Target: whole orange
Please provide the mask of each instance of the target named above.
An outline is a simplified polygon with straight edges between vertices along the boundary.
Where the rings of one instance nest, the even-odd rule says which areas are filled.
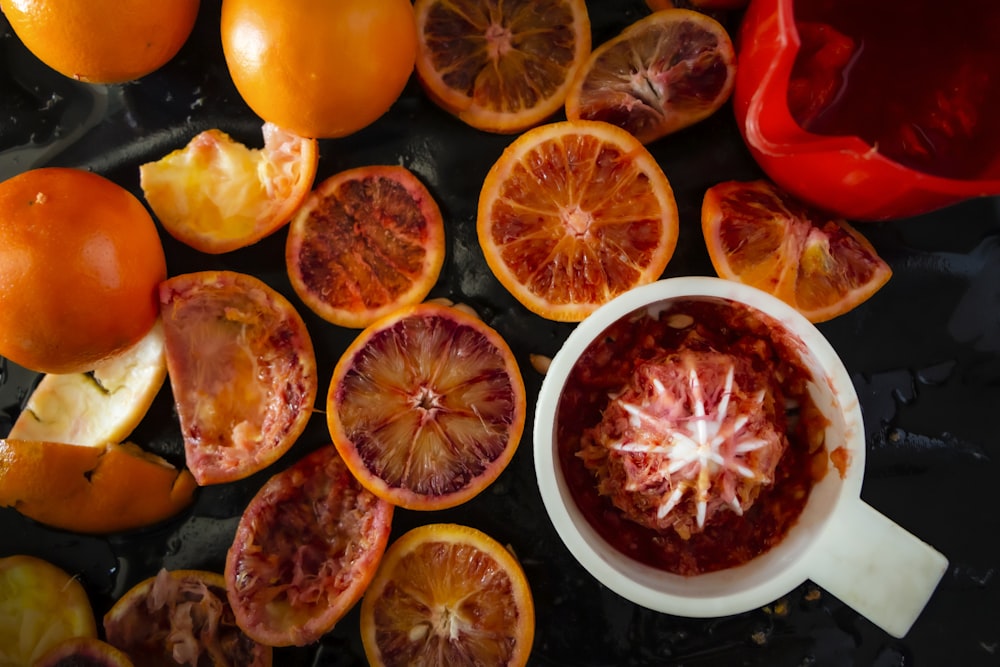
[[[66,168],[42,168],[25,172],[0,183],[0,354],[23,366],[41,372],[64,373],[90,370],[94,363],[133,344],[149,331],[159,314],[156,287],[166,276],[165,256],[156,225],[142,203],[128,191],[104,177],[83,170]]]
[[[0,6],[16,35],[32,53],[50,67],[69,77],[92,83],[115,83],[136,79],[158,69],[176,55],[192,31],[199,10],[199,0],[173,0],[161,2],[141,0],[0,0]]]
[[[400,96],[414,68],[417,47],[416,24],[410,0],[339,0],[335,2],[308,2],[304,0],[222,0],[221,31],[225,59],[236,88],[253,111],[263,119],[307,138],[339,138],[366,127],[385,113]]]

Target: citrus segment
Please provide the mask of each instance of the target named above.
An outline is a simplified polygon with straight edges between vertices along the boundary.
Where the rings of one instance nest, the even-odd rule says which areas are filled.
[[[830,217],[798,201],[768,181],[750,182],[729,181],[715,185],[706,192],[702,209],[702,226],[710,257],[718,276],[751,285],[777,296],[797,309],[813,322],[826,321],[847,312],[868,299],[888,281],[893,272],[865,237],[844,220]]]
[[[199,11],[199,0],[177,0],[167,3],[151,3],[144,0],[89,0],[85,2],[58,2],[54,0],[0,0],[0,8],[19,38],[32,53],[50,67],[68,77],[91,83],[118,83],[139,78],[159,68],[173,58],[186,41],[194,26]]]
[[[291,222],[286,248],[286,265],[293,288],[307,306],[326,320],[339,326],[361,328],[398,308],[418,303],[426,297],[438,279],[445,255],[445,231],[439,207],[428,190],[411,171],[401,166],[367,166],[341,172],[327,179],[311,193]]]
[[[179,470],[165,460],[130,443],[89,447],[60,443],[6,439],[0,441],[0,506],[12,507],[25,516],[52,527],[84,533],[99,534],[129,530],[157,523],[175,515],[191,504],[196,487],[193,476],[186,470]]]
[[[318,164],[318,148],[316,140],[298,136],[269,123],[262,126],[264,146],[260,149],[249,148],[218,129],[206,130],[195,136],[184,148],[176,150],[160,159],[140,166],[140,184],[146,200],[165,229],[176,239],[202,252],[223,253],[252,244],[274,232],[288,221],[312,187]]]
[[[361,604],[361,630],[364,649],[370,663],[377,666],[412,665],[523,665],[527,663],[534,637],[534,607],[530,588],[520,564],[500,543],[477,529],[453,524],[431,524],[412,529],[391,545]]]
[[[311,417],[318,386],[314,351],[309,333],[300,315],[285,297],[254,276],[230,271],[208,271],[177,275],[161,283],[160,296],[165,336],[168,374],[183,435],[187,465],[201,486],[243,479],[273,463],[293,445]]]
[[[569,84],[590,52],[591,34],[589,17],[583,0],[518,0],[511,2],[468,0],[415,0],[419,42],[416,69],[420,82],[431,98],[443,108],[475,128],[498,133],[517,133],[541,122],[562,108]]]
[[[280,0],[223,0],[221,11],[221,38],[225,61],[235,86],[246,103],[259,117],[302,136],[318,138],[340,138],[366,127],[387,112],[402,93],[413,72],[417,43],[412,4],[407,0],[339,0],[335,2],[284,2]]]
[[[0,664],[14,666],[31,665],[47,651],[65,639],[76,637],[97,637],[96,622],[87,593],[79,581],[59,567],[45,560],[30,555],[14,555],[0,558]]]
[[[0,354],[31,370],[49,373],[87,372],[100,361],[133,345],[149,332],[157,317],[156,286],[166,275],[166,262],[157,227],[141,202],[126,189],[97,174],[72,168],[43,168],[26,171],[0,183],[0,335]]]
[[[372,324],[349,346],[335,367],[327,402],[327,420],[334,443],[361,484],[389,502],[409,509],[430,510],[455,506],[472,498],[498,477],[513,456],[524,428],[526,403],[525,388],[514,355],[500,335],[476,317],[449,306],[427,303],[403,309]]]
[[[671,186],[654,158],[633,135],[615,126],[599,121],[567,121],[540,126],[521,135],[505,151],[486,176],[479,199],[477,227],[480,246],[494,275],[526,308],[545,318],[562,321],[579,321],[608,300],[629,289],[659,279],[675,249],[678,232],[677,208]]]
[[[269,479],[245,508],[226,559],[225,574],[228,598],[240,627],[251,637],[270,646],[304,645],[314,642],[330,630],[360,599],[381,559],[390,535],[393,506],[359,485],[332,444],[316,450],[292,466]]]
[[[624,128],[645,144],[705,119],[721,107],[729,98],[735,81],[735,52],[729,34],[719,22],[700,12],[684,9],[669,9],[656,12],[634,23],[593,51],[569,89],[566,100],[566,114],[569,119],[603,120]]]
[[[273,648],[258,644],[244,634],[237,625],[227,599],[224,577],[216,572],[197,570],[161,570],[157,574],[136,584],[117,600],[103,618],[103,626],[108,643],[126,653],[136,665],[237,665],[248,667],[271,667],[273,655]]]
[[[89,373],[45,374],[29,396],[24,408],[10,430],[7,438],[14,439],[57,442],[86,446],[100,446],[125,440],[143,419],[166,380],[166,365],[162,324],[158,320],[147,335],[135,345],[119,354],[101,362]]]

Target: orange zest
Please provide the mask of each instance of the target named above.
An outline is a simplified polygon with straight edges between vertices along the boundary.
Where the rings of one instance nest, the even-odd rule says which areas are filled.
[[[419,43],[416,65],[418,77],[429,96],[441,107],[475,128],[496,133],[516,133],[538,124],[558,111],[563,105],[569,84],[590,52],[592,31],[584,0],[544,0],[540,2],[486,3],[475,0],[415,0]]]
[[[678,234],[678,214],[671,186],[654,158],[635,137],[619,127],[599,121],[563,121],[531,129],[512,142],[488,173],[479,196],[477,228],[480,246],[494,275],[526,308],[545,318],[561,321],[579,321],[606,302],[629,289],[659,279],[674,252]]]
[[[428,190],[412,172],[401,166],[365,166],[341,172],[325,180],[309,196],[291,222],[286,247],[287,271],[295,292],[309,308],[324,319],[339,326],[361,328],[399,308],[421,302],[434,286],[440,274],[446,252],[444,223],[438,205]]]
[[[567,119],[603,120],[625,128],[645,144],[698,122],[715,113],[730,97],[735,81],[736,60],[734,47],[728,32],[718,21],[698,11],[683,9],[665,9],[640,19],[595,49],[582,67],[567,94],[565,107]]]
[[[52,442],[0,439],[0,506],[12,507],[25,516],[52,527],[84,533],[101,534],[128,530],[154,524],[172,517],[191,504],[196,486],[190,471],[178,469],[165,460],[130,443],[90,447]]]
[[[398,506],[419,510],[435,510],[456,506],[476,496],[500,475],[512,458],[522,435],[526,413],[526,396],[523,380],[512,352],[501,336],[478,318],[454,307],[429,302],[400,310],[373,323],[349,346],[335,367],[327,401],[327,421],[334,444],[357,479],[374,494]]]
[[[184,148],[176,150],[160,159],[140,166],[140,184],[146,200],[165,229],[176,239],[200,251],[213,254],[231,251],[254,243],[271,234],[287,222],[311,189],[318,165],[318,145],[316,140],[301,137],[266,122],[262,128],[264,143],[263,149],[250,149],[216,128],[197,134]]]
[[[867,300],[891,278],[892,271],[865,237],[844,220],[830,217],[800,202],[767,180],[748,182],[729,181],[715,185],[706,192],[702,208],[702,228],[710,257],[717,274],[721,277],[751,285],[778,297],[798,310],[814,323],[822,322],[844,314]]]
[[[527,664],[534,637],[534,606],[530,588],[521,566],[510,552],[494,539],[476,529],[456,524],[430,524],[411,529],[390,546],[361,604],[361,636],[367,659],[376,667],[417,664],[521,666]]]

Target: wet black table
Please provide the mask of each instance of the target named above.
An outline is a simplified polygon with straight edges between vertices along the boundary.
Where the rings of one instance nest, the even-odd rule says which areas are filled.
[[[951,565],[925,611],[904,639],[892,638],[808,581],[774,605],[730,618],[690,620],[652,612],[630,603],[595,582],[568,554],[546,516],[535,484],[530,426],[508,470],[479,497],[453,510],[430,513],[397,511],[392,539],[418,524],[440,521],[468,523],[513,546],[523,564],[535,595],[537,626],[532,665],[638,665],[733,666],[866,665],[881,666],[1000,665],[1000,464],[1000,200],[982,198],[913,219],[860,227],[895,271],[892,280],[864,306],[819,327],[842,356],[861,397],[867,431],[868,453],[864,500],[948,556]],[[205,0],[192,38],[169,65],[135,83],[106,87],[78,84],[46,70],[25,51],[0,16],[0,179],[37,166],[58,165],[92,169],[140,195],[137,166],[181,146],[199,131],[217,126],[249,145],[260,145],[259,122],[239,98],[224,67],[218,33],[218,0]],[[542,378],[528,363],[531,353],[553,356],[573,326],[545,321],[524,310],[494,279],[480,253],[475,232],[476,199],[485,173],[513,137],[488,135],[468,127],[433,106],[413,80],[388,115],[347,139],[322,141],[319,180],[349,167],[379,163],[404,164],[422,178],[439,202],[447,225],[448,253],[439,283],[431,294],[470,304],[507,339],[519,359],[532,403]],[[9,509],[0,510],[0,555],[35,554],[79,575],[100,615],[129,587],[163,567],[220,570],[244,505],[267,477],[330,439],[319,414],[292,450],[275,466],[242,482],[201,489],[191,510],[158,527],[104,537],[83,536],[40,527]],[[761,176],[744,148],[728,106],[709,120],[649,146],[672,183],[680,211],[680,242],[664,276],[713,274],[699,226],[701,196],[715,182]],[[249,272],[262,278],[295,302],[311,330],[321,374],[321,397],[338,356],[357,333],[323,322],[296,299],[284,271],[284,230],[254,246],[221,256],[202,255],[163,235],[170,274],[212,268]],[[315,646],[276,651],[276,665],[364,665],[356,608]],[[132,439],[176,462],[182,462],[182,447],[169,389],[165,389]],[[643,1],[589,2],[596,45],[646,13]],[[8,364],[0,380],[0,437],[4,434],[34,376]]]

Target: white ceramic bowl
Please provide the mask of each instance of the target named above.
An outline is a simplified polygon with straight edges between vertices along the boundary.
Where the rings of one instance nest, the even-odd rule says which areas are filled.
[[[859,499],[865,466],[865,437],[859,402],[851,380],[835,350],[811,323],[785,303],[755,288],[718,278],[685,277],[666,279],[631,291],[606,304],[578,325],[552,361],[541,388],[535,413],[534,451],[537,482],[548,514],[566,547],[594,577],[621,596],[650,609],[686,617],[714,617],[740,613],[771,603],[809,578],[894,636],[903,637],[924,607],[948,565],[944,557]],[[640,308],[668,309],[671,300],[724,299],[750,306],[778,321],[792,339],[800,341],[801,361],[814,377],[809,393],[830,422],[826,432],[826,449],[847,448],[850,461],[843,476],[833,465],[813,489],[798,521],[778,545],[742,566],[695,576],[675,575],[631,559],[602,538],[583,515],[573,500],[558,459],[555,427],[559,398],[578,357],[608,326]]]

